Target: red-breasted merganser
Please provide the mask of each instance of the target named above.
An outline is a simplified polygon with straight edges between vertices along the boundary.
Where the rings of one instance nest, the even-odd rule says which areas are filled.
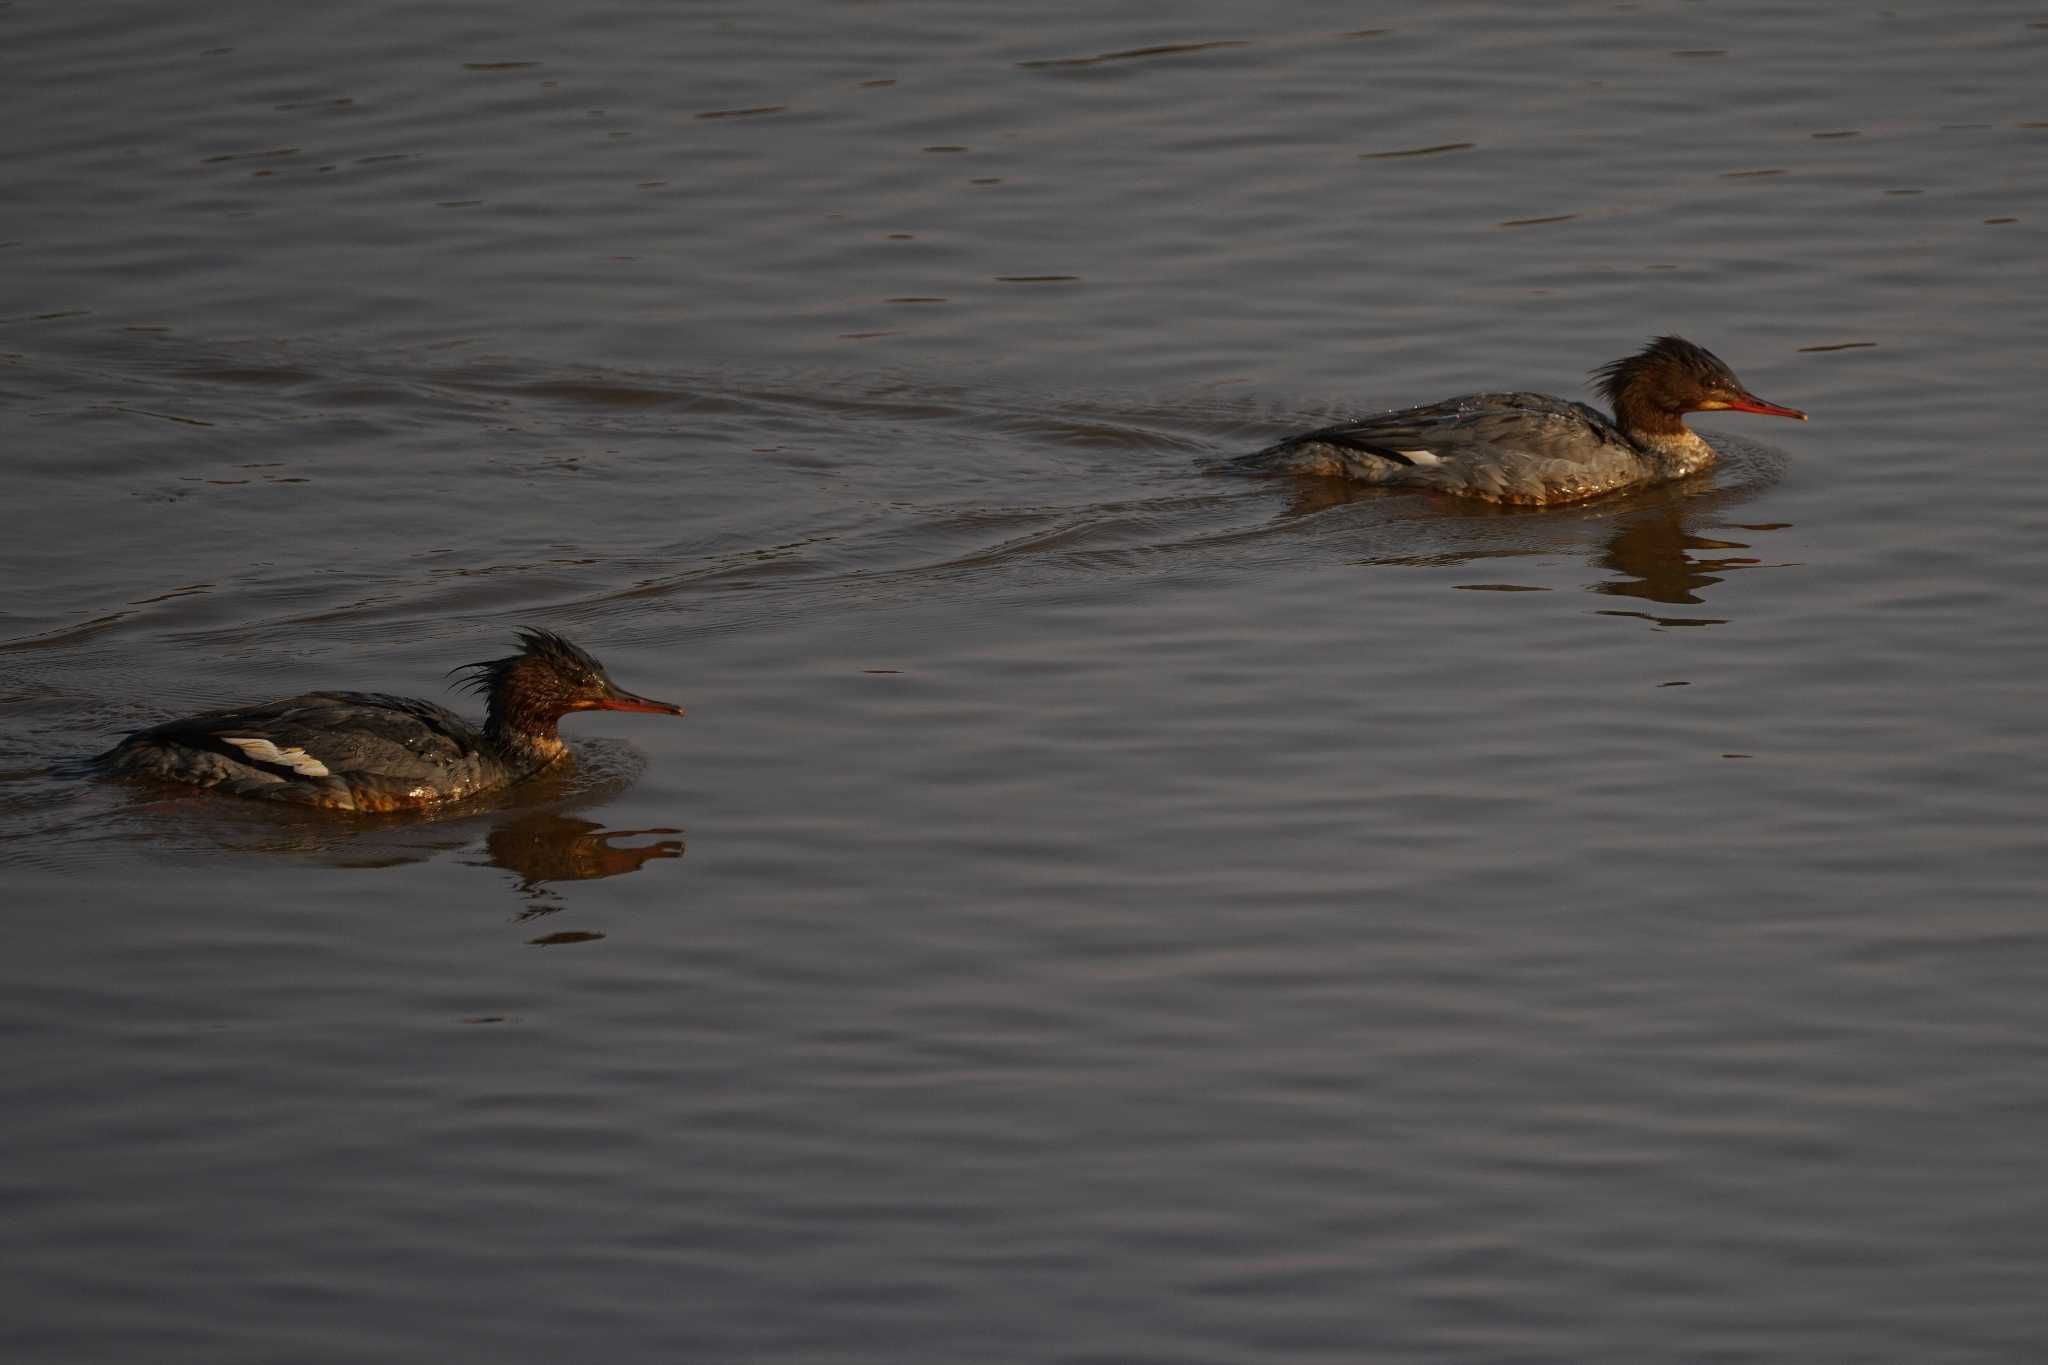
[[[119,771],[220,789],[236,794],[340,810],[380,812],[418,808],[492,791],[533,776],[568,754],[556,725],[567,712],[593,709],[683,715],[684,708],[630,694],[613,683],[598,660],[558,634],[532,628],[519,632],[520,653],[451,670],[466,675],[459,684],[488,698],[487,718],[481,730],[436,703],[379,693],[317,692],[175,720],[133,734],[96,760]]]
[[[1609,492],[1670,481],[1701,471],[1716,461],[1716,451],[1681,421],[1687,412],[1729,410],[1807,420],[1806,413],[1760,400],[1711,352],[1676,336],[1659,337],[1638,353],[1592,371],[1594,385],[1613,407],[1613,419],[1585,404],[1529,392],[1477,394],[1351,421],[1297,435],[1229,463],[1239,469],[1320,476],[1438,491],[1500,503],[1541,505],[1575,502]]]

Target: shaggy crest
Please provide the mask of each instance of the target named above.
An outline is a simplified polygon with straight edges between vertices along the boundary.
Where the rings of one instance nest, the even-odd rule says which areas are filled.
[[[517,634],[523,648],[519,654],[498,659],[464,664],[448,672],[465,675],[451,686],[489,697],[516,674],[531,666],[538,665],[553,673],[573,689],[582,686],[603,687],[610,682],[602,665],[589,653],[557,633],[537,628],[523,628]]]
[[[488,698],[486,731],[504,737],[516,731],[528,731],[552,738],[556,721],[568,711],[614,689],[602,665],[593,656],[557,633],[537,628],[519,630],[520,654],[463,665],[449,672],[464,675],[451,686],[472,691]]]
[[[1606,399],[1611,409],[1625,405],[1632,390],[1649,383],[1659,383],[1675,374],[1691,378],[1702,390],[1731,389],[1740,392],[1742,387],[1730,368],[1713,353],[1678,336],[1661,336],[1634,355],[1606,364],[1590,372],[1593,387]]]

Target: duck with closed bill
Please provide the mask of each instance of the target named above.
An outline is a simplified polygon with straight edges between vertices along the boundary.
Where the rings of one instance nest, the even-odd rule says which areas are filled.
[[[1431,491],[1507,504],[1544,505],[1576,502],[1614,491],[1663,483],[1702,471],[1715,463],[1716,451],[1681,420],[1689,412],[1727,410],[1807,420],[1805,413],[1756,398],[1714,353],[1681,338],[1665,335],[1633,355],[1593,370],[1594,385],[1614,410],[1611,417],[1586,404],[1532,392],[1482,393],[1341,423],[1294,436],[1223,466],[1240,471],[1318,476]]]
[[[95,760],[108,769],[256,797],[336,810],[383,812],[422,808],[497,790],[536,775],[568,755],[556,725],[569,712],[589,709],[683,715],[682,707],[637,696],[618,687],[595,658],[557,633],[532,628],[520,632],[518,654],[459,667],[463,685],[487,697],[487,716],[480,729],[437,703],[379,693],[316,692],[169,721],[131,735]]]

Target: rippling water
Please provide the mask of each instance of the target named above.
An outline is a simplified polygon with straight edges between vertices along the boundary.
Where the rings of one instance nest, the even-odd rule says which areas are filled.
[[[67,5],[1,4],[0,406],[11,513],[0,541],[0,877],[9,892],[0,1342],[19,1360],[902,1360],[2031,1361],[2048,1333],[2048,990],[2042,753],[2048,500],[2029,409],[2048,354],[2048,18],[2015,5],[1515,5],[1082,7]],[[91,779],[80,761],[129,729],[198,707],[330,685],[428,694],[527,622],[562,629],[689,718],[575,718],[576,769],[437,818],[348,820]],[[1583,372],[1674,330],[1813,422],[1705,419],[1722,466],[1651,494],[1536,512],[1204,473],[1205,465],[1336,416],[1492,387],[1582,395]]]

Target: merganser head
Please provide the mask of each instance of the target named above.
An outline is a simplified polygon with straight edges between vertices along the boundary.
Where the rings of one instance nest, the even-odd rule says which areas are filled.
[[[618,687],[594,657],[559,634],[539,629],[526,629],[518,632],[522,652],[505,658],[474,663],[450,671],[466,675],[454,685],[479,692],[488,699],[487,731],[502,737],[518,736],[552,742],[559,717],[572,711],[593,709],[685,715],[682,707],[637,696]]]
[[[1682,429],[1681,415],[1694,411],[1732,410],[1807,420],[1806,413],[1764,401],[1749,392],[1728,366],[1708,350],[1676,336],[1657,337],[1640,352],[1591,371],[1594,387],[1608,401],[1618,423],[1625,429],[1667,434]]]

